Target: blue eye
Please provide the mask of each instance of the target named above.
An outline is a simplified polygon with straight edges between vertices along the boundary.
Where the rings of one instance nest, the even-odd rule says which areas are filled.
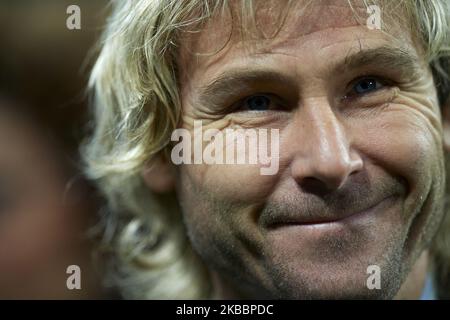
[[[354,93],[355,92],[358,94],[363,94],[371,92],[379,89],[383,86],[377,79],[373,78],[365,78],[360,80],[353,86]]]
[[[271,103],[271,99],[268,97],[264,95],[256,95],[249,97],[244,101],[244,105],[247,110],[256,111],[265,111],[270,109]]]

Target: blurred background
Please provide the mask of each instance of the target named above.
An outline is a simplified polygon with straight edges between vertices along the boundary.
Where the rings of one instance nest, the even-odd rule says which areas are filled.
[[[93,58],[92,49],[100,34],[108,11],[107,0],[0,0],[0,299],[98,299],[112,297],[111,291],[102,286],[100,270],[97,259],[93,259],[93,241],[86,233],[95,225],[101,200],[93,188],[81,175],[78,148],[87,127],[86,84]],[[81,289],[69,290],[66,283],[69,276],[66,272],[69,265],[78,265],[81,271]],[[66,21],[71,15],[66,12],[69,5],[77,5],[80,9],[80,30],[67,28]]]

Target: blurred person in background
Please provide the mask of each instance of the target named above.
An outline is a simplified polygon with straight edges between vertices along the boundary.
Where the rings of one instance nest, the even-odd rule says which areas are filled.
[[[87,198],[88,186],[78,179],[76,169],[68,160],[61,142],[56,136],[50,135],[49,129],[32,115],[34,111],[21,106],[17,102],[0,99],[0,298],[77,298],[97,296],[99,289],[98,281],[93,276],[94,272],[90,263],[90,247],[84,233],[94,212],[93,201]],[[65,273],[69,265],[78,265],[81,269],[82,290],[67,290],[66,281],[69,275]]]
[[[93,246],[87,232],[96,221],[95,217],[99,204],[95,190],[87,183],[79,172],[78,159],[78,147],[85,124],[85,103],[82,97],[86,78],[83,72],[83,64],[95,33],[102,23],[101,13],[105,1],[42,1],[0,1],[0,89],[0,299],[80,299],[109,297],[101,283],[101,275],[93,260]],[[82,7],[82,30],[70,30],[66,27],[67,7],[73,3]],[[66,283],[69,276],[66,269],[72,265],[79,266],[81,271],[81,289],[69,290]]]

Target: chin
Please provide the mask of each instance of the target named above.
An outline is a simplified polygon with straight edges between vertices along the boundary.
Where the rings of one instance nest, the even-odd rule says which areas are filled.
[[[288,299],[390,299],[394,297],[399,289],[405,277],[408,262],[404,260],[403,243],[399,238],[384,242],[378,241],[361,241],[367,237],[359,237],[353,241],[334,241],[334,236],[330,239],[322,239],[321,243],[310,243],[306,241],[295,249],[287,247],[271,250],[272,254],[266,255],[266,272],[271,281],[273,288],[269,291],[276,292],[277,298]],[[370,266],[377,266],[380,277],[380,289],[368,289],[367,280],[371,275]]]
[[[282,270],[276,270],[271,276],[273,280],[274,287],[271,291],[276,293],[273,298],[286,299],[310,299],[314,300],[319,299],[390,299],[394,298],[400,287],[403,279],[400,271],[386,266],[381,269],[381,285],[379,289],[369,289],[367,286],[367,279],[369,275],[365,272],[360,272],[361,268],[356,267],[343,269],[337,269],[332,265],[311,269],[301,269],[293,270],[287,267]]]

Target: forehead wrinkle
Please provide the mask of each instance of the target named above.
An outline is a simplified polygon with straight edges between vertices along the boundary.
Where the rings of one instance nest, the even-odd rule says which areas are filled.
[[[222,51],[210,56],[204,57],[196,57],[194,64],[201,68],[203,71],[214,70],[214,66],[218,64],[220,70],[220,66],[225,65],[229,66],[235,64],[240,65],[244,63],[249,63],[249,60],[256,63],[266,60],[269,55],[282,55],[294,58],[302,58],[293,52],[290,53],[294,48],[297,52],[299,48],[293,43],[293,39],[281,39],[259,39],[260,45],[252,47],[250,41],[246,41],[246,45],[243,41],[235,42],[233,39]],[[395,49],[394,45],[389,45],[390,41],[384,37],[378,40],[383,40],[384,46],[374,51],[370,51],[373,49],[363,49],[360,42],[357,44],[361,53],[354,55],[351,51],[355,49],[354,45],[351,46],[345,64],[348,68],[341,70],[345,71],[358,64],[363,65],[364,61],[369,62],[377,60],[395,68],[412,66],[417,65],[411,63],[414,59],[419,60],[417,55],[411,52],[411,50],[399,46]],[[355,40],[350,39],[338,33],[339,39],[330,44],[324,45],[316,49],[318,53],[329,47],[337,45],[344,42],[354,42]],[[326,30],[316,31],[309,35],[302,41],[301,46],[306,50],[310,48],[309,41],[314,40],[309,37],[318,32],[322,33],[336,28],[327,28]],[[235,54],[240,51],[239,55]],[[364,37],[366,35],[359,35]],[[342,62],[338,61],[336,64]]]
[[[302,1],[295,4],[287,15],[286,21],[284,22],[280,31],[275,38],[266,38],[262,37],[253,38],[243,37],[242,33],[236,31],[240,28],[244,28],[240,19],[236,19],[229,21],[230,16],[216,16],[217,19],[210,19],[198,34],[188,36],[184,39],[180,56],[181,65],[192,69],[192,65],[183,62],[194,57],[197,63],[203,63],[206,68],[211,65],[218,63],[227,52],[234,49],[244,43],[251,48],[252,43],[267,42],[292,40],[292,33],[296,34],[294,39],[308,35],[325,29],[355,25],[359,24],[355,21],[354,12],[343,15],[339,15],[339,18],[330,19],[322,16],[327,13],[336,17],[336,11],[344,10],[352,12],[347,0],[342,1],[337,4],[332,1],[319,1],[315,4],[314,1]],[[234,16],[239,17],[239,8],[236,2],[230,2]],[[312,10],[313,15],[321,15],[320,23],[309,15],[304,13],[306,9]],[[363,1],[358,1],[357,4],[353,4],[353,10],[360,10],[359,3],[362,6]],[[230,30],[227,28],[229,24],[227,21],[231,22],[235,26]],[[229,30],[232,34],[227,34]],[[292,12],[296,13],[294,16]]]

